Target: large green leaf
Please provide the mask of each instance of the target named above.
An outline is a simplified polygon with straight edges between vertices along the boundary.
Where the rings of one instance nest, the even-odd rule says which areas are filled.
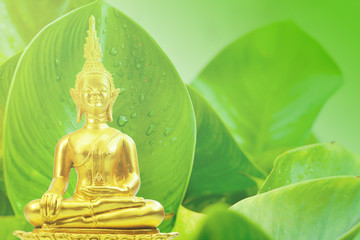
[[[234,204],[246,196],[246,191],[250,188],[256,188],[256,182],[251,178],[265,178],[264,174],[255,167],[248,159],[242,151],[240,147],[213,108],[195,90],[188,86],[189,91],[196,115],[197,137],[194,164],[185,199],[183,203],[185,206],[193,210],[200,211],[209,204],[219,201],[226,202],[230,204]]]
[[[4,127],[3,129],[4,116],[6,101],[7,99],[10,86],[17,63],[21,55],[21,53],[20,53],[13,56],[0,66],[0,124],[1,128],[0,129],[0,190],[4,190],[3,179],[2,167],[3,147],[2,148],[3,142],[3,133]]]
[[[0,190],[0,216],[5,216],[14,215],[14,212],[11,205],[9,200],[6,194],[6,191],[2,190]],[[4,185],[4,183],[1,184]]]
[[[0,38],[0,64],[7,60],[10,57],[17,53],[17,52],[25,47],[25,44],[20,36],[11,20],[4,1],[0,0],[0,29],[1,33]]]
[[[244,215],[259,224],[269,235],[275,239],[286,239],[327,240],[336,239],[353,230],[360,222],[360,178],[351,176],[337,176],[306,181],[290,185],[245,199],[232,206],[231,209]]]
[[[4,180],[3,165],[3,135],[4,111],[9,90],[11,81],[12,80],[14,71],[21,55],[20,53],[15,55],[8,60],[0,66],[0,203],[1,201],[0,208],[0,215],[12,215],[13,211],[7,196],[5,186]]]
[[[276,156],[287,149],[301,145],[306,141],[313,123],[322,106],[329,97],[341,84],[341,75],[337,66],[321,46],[294,24],[290,22],[280,22],[260,29],[241,37],[226,48],[211,61],[191,85],[201,93],[212,105],[224,121],[238,142],[242,145],[245,152],[250,155],[251,159],[258,163],[265,169],[269,171]]]
[[[195,122],[193,110],[187,90],[171,62],[154,41],[144,30],[118,10],[101,1],[80,8],[61,18],[44,28],[26,49],[20,60],[15,73],[5,113],[4,149],[5,165],[5,177],[9,197],[16,214],[22,214],[23,208],[30,200],[41,197],[48,187],[52,176],[52,168],[55,145],[61,137],[81,127],[83,122],[76,124],[76,110],[69,93],[69,88],[74,87],[76,74],[81,70],[84,62],[83,51],[89,17],[94,14],[97,22],[96,26],[104,54],[103,61],[106,68],[113,74],[115,85],[123,90],[115,104],[113,113],[114,121],[110,126],[117,128],[131,136],[137,145],[142,184],[138,196],[156,200],[163,204],[168,215],[174,216],[183,198],[190,174],[194,154]],[[66,196],[70,196],[77,179],[72,173],[71,185]],[[163,230],[170,229],[173,218],[163,224]]]
[[[191,211],[181,206],[179,209],[175,226],[172,231],[181,233],[177,239],[192,240],[198,239],[217,240],[223,239],[230,240],[238,240],[242,239],[247,240],[270,239],[262,229],[254,223],[245,217],[237,213],[228,210],[228,206],[224,204],[215,204],[208,207],[204,210],[206,214],[203,214]]]
[[[275,162],[274,167],[261,188],[259,192],[261,193],[290,184],[317,178],[341,175],[353,175],[355,176],[360,175],[360,158],[339,144],[332,142],[331,143],[317,144],[301,147],[287,152],[279,156]]]
[[[25,218],[24,216],[1,216],[0,219],[0,239],[5,240],[18,240],[18,238],[14,236],[13,235],[12,233],[17,230],[26,231],[31,231],[32,227]]]
[[[208,217],[204,220],[202,224],[198,229],[193,235],[195,240],[220,240],[224,239],[229,240],[270,240],[271,238],[259,226],[249,219],[238,213],[230,211],[227,209],[214,206],[209,213]]]
[[[51,0],[0,0],[0,27],[1,31],[0,44],[1,47],[0,52],[0,63],[24,48],[27,43],[46,25],[67,12],[92,1],[93,0],[59,0],[55,1]]]
[[[52,21],[66,13],[76,8],[86,4],[95,1],[93,0],[59,0],[55,1],[47,0],[35,0],[37,1],[29,0],[15,0],[17,1],[9,0],[2,0],[6,3],[6,7],[12,21],[25,42],[29,42],[43,27]]]
[[[339,236],[338,240],[359,240],[360,238],[360,223],[358,224],[351,229],[351,230],[340,237]]]
[[[202,222],[206,216],[205,214],[200,213],[192,211],[186,208],[181,205],[178,210],[178,211],[174,228],[173,227],[172,232],[177,232],[181,235],[175,239],[180,240],[190,240],[198,230],[201,226]]]
[[[355,30],[360,26],[360,1],[350,0],[341,1],[281,0],[270,1],[266,0],[253,1],[245,0],[234,0],[212,1],[203,0],[159,1],[151,1],[143,0],[134,8],[134,0],[110,0],[145,27],[166,51],[172,59],[184,81],[190,82],[207,63],[225,46],[239,37],[262,26],[281,20],[293,20],[322,45],[340,67],[344,77],[344,84],[326,104],[317,118],[313,130],[321,141],[331,141],[335,139],[354,152],[360,154],[358,138],[360,134],[360,112],[357,107],[360,103],[359,97],[360,81],[359,59],[360,53],[360,31]]]

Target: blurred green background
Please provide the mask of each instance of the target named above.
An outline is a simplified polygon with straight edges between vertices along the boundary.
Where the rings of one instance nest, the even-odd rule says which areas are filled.
[[[187,0],[179,1],[151,0],[107,0],[144,28],[160,46],[174,64],[181,77],[185,83],[191,83],[214,57],[227,46],[240,37],[261,27],[284,20],[289,20],[295,23],[318,42],[333,59],[342,71],[344,82],[340,89],[326,102],[315,122],[313,131],[317,139],[321,142],[337,141],[355,153],[360,154],[360,144],[356,137],[360,135],[360,98],[359,94],[360,82],[360,1],[351,0],[337,1],[314,1],[305,0],[287,1],[283,0],[269,1],[247,1],[239,0],[207,1],[203,0],[193,1]],[[31,39],[47,23],[62,15],[66,9],[71,9],[78,5],[82,5],[86,0],[73,1],[69,0],[54,1],[49,4],[47,0],[39,0],[37,4],[47,3],[51,10],[51,4],[64,6],[54,13],[53,18],[46,17],[50,13],[38,10],[34,16],[42,18],[38,26],[33,25],[33,35],[21,36],[21,30],[14,25],[7,7],[11,6],[20,14],[24,6],[30,2],[25,0],[0,0],[0,64],[18,52],[23,50]]]
[[[216,1],[212,0],[208,1],[202,0],[193,1],[189,0],[177,1],[154,0],[152,1],[110,0],[110,2],[141,25],[156,41],[173,62],[182,78],[186,83],[190,83],[214,56],[225,47],[239,37],[253,30],[271,23],[283,20],[291,20],[297,24],[322,45],[329,54],[339,66],[344,76],[344,84],[326,104],[316,121],[313,129],[316,136],[320,141],[329,141],[336,140],[355,152],[360,153],[359,143],[356,138],[360,133],[360,116],[358,106],[360,102],[359,91],[360,81],[360,2],[355,0],[331,1],[316,1],[304,0],[288,1],[284,0],[268,1],[263,0],[259,1],[230,0]],[[0,10],[1,18],[0,29],[1,33],[0,40],[2,61],[11,56],[18,50],[22,49],[25,45],[9,18],[4,2],[0,0]],[[14,5],[20,8],[22,1],[14,1]],[[69,1],[60,1],[67,5]]]
[[[358,138],[360,132],[360,1],[350,0],[339,1],[305,0],[288,1],[284,0],[268,1],[246,1],[240,0],[206,1],[202,0],[166,1],[157,0],[149,1],[127,1],[109,0],[116,6],[146,29],[162,48],[173,62],[184,81],[190,83],[213,57],[226,46],[241,36],[260,27],[282,20],[292,20],[311,36],[318,41],[340,67],[344,77],[344,84],[324,106],[315,123],[313,130],[317,138],[322,142],[336,140],[344,145],[354,152],[360,153],[360,142]]]

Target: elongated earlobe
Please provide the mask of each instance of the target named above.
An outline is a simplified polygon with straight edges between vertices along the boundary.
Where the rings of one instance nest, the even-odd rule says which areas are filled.
[[[81,105],[79,100],[79,96],[75,89],[71,88],[70,90],[70,94],[77,108],[77,122],[80,122],[83,114],[83,112],[81,108]]]
[[[113,105],[114,104],[110,103],[107,111],[107,117],[109,122],[112,122],[113,121],[112,112]]]
[[[107,112],[107,115],[108,121],[112,122],[113,120],[112,114],[113,108],[114,103],[120,92],[120,89],[115,89],[112,93],[109,105]]]
[[[77,122],[80,122],[82,118],[83,112],[80,106],[77,105]]]

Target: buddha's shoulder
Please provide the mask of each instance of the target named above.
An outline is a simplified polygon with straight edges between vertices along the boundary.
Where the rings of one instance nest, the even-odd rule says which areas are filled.
[[[64,141],[67,141],[74,142],[94,139],[100,136],[102,136],[106,138],[110,138],[114,140],[128,140],[132,138],[129,136],[117,129],[110,127],[98,132],[96,131],[89,131],[85,129],[80,129],[69,134],[63,137]]]
[[[117,129],[111,128],[109,128],[110,131],[110,129],[113,131],[108,135],[112,135],[110,136],[119,140],[129,142],[133,142],[133,139],[128,135],[124,133]]]

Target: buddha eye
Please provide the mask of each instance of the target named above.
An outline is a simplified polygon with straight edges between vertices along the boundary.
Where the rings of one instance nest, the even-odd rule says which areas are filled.
[[[91,92],[91,89],[89,88],[84,89],[82,92],[85,93],[87,93],[87,94]]]

